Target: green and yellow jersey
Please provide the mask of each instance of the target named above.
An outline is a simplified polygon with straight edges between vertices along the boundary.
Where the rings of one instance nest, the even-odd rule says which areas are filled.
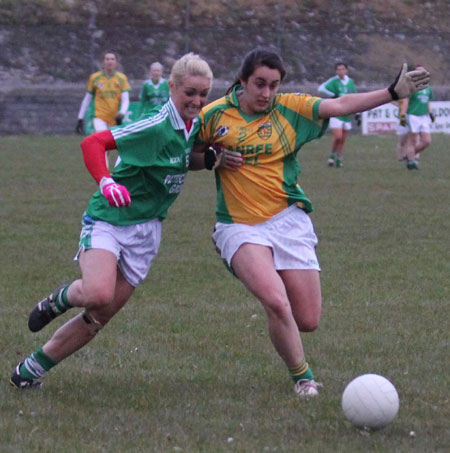
[[[111,76],[107,76],[103,71],[98,71],[90,76],[87,87],[87,91],[93,96],[94,100],[95,111],[94,116],[103,120],[110,126],[115,126],[115,117],[119,110],[122,91],[130,91],[130,86],[124,73],[116,72]]]
[[[218,222],[231,223],[257,224],[265,221],[289,206],[295,203],[307,212],[312,211],[312,205],[297,182],[300,169],[296,154],[304,144],[323,135],[328,125],[328,120],[319,119],[318,108],[322,99],[304,94],[277,94],[272,105],[265,113],[249,116],[239,108],[239,92],[242,88],[238,85],[230,95],[221,98],[206,106],[200,114],[202,125],[198,138],[202,143],[219,144],[228,149],[243,153],[244,165],[234,172],[222,168],[216,172],[217,198],[216,216]]]

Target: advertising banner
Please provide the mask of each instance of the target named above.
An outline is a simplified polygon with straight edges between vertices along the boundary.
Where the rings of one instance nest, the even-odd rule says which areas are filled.
[[[381,134],[395,134],[399,123],[399,109],[397,105],[393,103],[389,103],[366,112],[362,113],[362,135]],[[435,122],[431,124],[431,133],[450,133],[450,101],[432,101],[430,103],[432,112],[435,114]]]

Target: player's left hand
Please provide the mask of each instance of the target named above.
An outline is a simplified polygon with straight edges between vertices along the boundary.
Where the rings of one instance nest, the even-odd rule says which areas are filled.
[[[99,186],[100,191],[107,200],[110,205],[117,208],[122,207],[128,207],[131,203],[131,198],[128,189],[124,186],[115,182],[111,177],[104,176],[100,181]]]
[[[435,114],[433,112],[429,112],[429,115],[432,123],[433,122],[434,124],[435,120]]]
[[[416,92],[425,88],[428,86],[430,79],[430,75],[428,71],[424,70],[416,70],[407,72],[407,63],[404,63],[401,70],[392,84],[388,88],[393,100],[396,100],[408,97]]]
[[[362,126],[361,125],[361,113],[356,113],[354,116],[354,118],[358,127]]]
[[[116,115],[115,120],[115,121],[117,125],[121,125],[123,121],[124,117],[124,115],[120,113]]]

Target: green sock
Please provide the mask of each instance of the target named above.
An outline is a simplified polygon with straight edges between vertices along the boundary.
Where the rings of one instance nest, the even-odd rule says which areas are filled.
[[[294,382],[298,382],[299,380],[306,379],[313,380],[314,376],[308,364],[305,360],[306,359],[302,359],[302,360],[297,366],[288,368],[291,376]]]
[[[20,375],[24,378],[31,379],[37,379],[41,377],[54,366],[58,363],[56,362],[43,352],[42,348],[39,348],[36,352],[32,353],[29,357],[25,359],[19,370]]]
[[[336,153],[333,151],[331,151],[329,157],[331,159],[335,159],[336,157]]]
[[[67,298],[67,292],[70,285],[67,285],[64,289],[60,291],[55,301],[55,305],[60,312],[63,313],[67,311],[67,309],[74,307],[70,303]]]

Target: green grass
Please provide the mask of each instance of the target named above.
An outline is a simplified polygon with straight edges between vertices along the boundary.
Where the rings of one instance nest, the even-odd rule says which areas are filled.
[[[323,317],[318,331],[303,336],[307,357],[324,388],[319,398],[306,402],[296,400],[286,369],[274,351],[268,337],[264,312],[257,301],[228,273],[215,252],[210,236],[214,223],[214,185],[212,172],[191,173],[164,226],[162,247],[146,282],[138,289],[132,299],[92,343],[53,369],[46,378],[42,392],[18,392],[7,383],[15,364],[43,344],[52,332],[70,316],[66,315],[36,335],[27,331],[27,316],[37,300],[62,282],[78,277],[78,267],[72,260],[77,246],[81,215],[95,186],[84,167],[77,137],[2,137],[0,156],[0,270],[0,358],[2,371],[0,385],[0,452],[120,452],[124,451],[247,452],[363,452],[445,452],[450,444],[449,353],[450,248],[448,242],[450,227],[450,156],[447,136],[436,135],[430,150],[423,154],[420,172],[409,172],[395,160],[395,137],[349,137],[344,169],[326,167],[330,139],[329,135],[301,150],[302,176],[300,182],[316,206],[312,218],[320,241],[318,253],[322,268]],[[368,434],[352,427],[342,416],[339,399],[347,382],[357,375],[371,372],[381,374],[393,381],[400,395],[400,414],[386,430]]]

